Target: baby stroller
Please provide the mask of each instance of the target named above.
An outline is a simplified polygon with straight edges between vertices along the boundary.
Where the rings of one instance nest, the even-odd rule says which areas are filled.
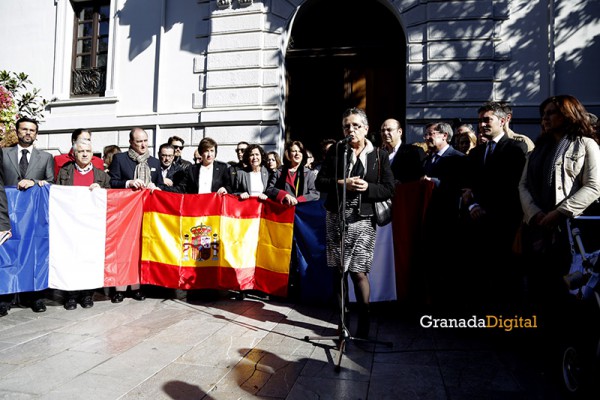
[[[600,216],[582,216],[567,220],[567,233],[571,247],[572,261],[569,273],[563,277],[570,293],[564,327],[564,336],[560,346],[562,363],[562,378],[561,383],[565,393],[569,398],[586,399],[600,399],[600,388],[598,384],[600,373],[600,238],[598,226]],[[587,253],[586,248],[593,248],[598,250]]]

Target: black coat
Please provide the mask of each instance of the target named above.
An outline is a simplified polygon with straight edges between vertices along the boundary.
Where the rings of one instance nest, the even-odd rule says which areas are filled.
[[[402,183],[417,181],[424,175],[423,168],[423,163],[426,157],[424,150],[418,146],[410,144],[401,144],[398,149],[391,164],[391,169],[396,180]]]
[[[367,154],[364,178],[369,184],[367,190],[360,194],[360,214],[364,216],[374,215],[374,203],[386,200],[392,197],[394,193],[394,176],[390,167],[389,158],[387,151],[380,149],[374,148],[372,152]],[[328,193],[325,206],[328,211],[334,212],[338,212],[342,197],[342,186],[337,184],[337,180],[343,179],[344,149],[345,146],[335,145],[330,147],[325,160],[317,176],[316,183],[316,189],[322,192]],[[336,175],[336,163],[338,172]]]
[[[116,153],[113,158],[109,168],[109,175],[111,179],[110,184],[112,188],[125,188],[126,181],[134,179],[135,171],[137,163],[128,156],[128,152],[124,152],[122,153]],[[150,156],[147,162],[151,172],[151,182],[155,184],[158,188],[163,188],[164,184],[161,172],[161,165],[159,160],[154,157]]]
[[[179,184],[167,190],[179,193],[197,194],[199,189],[199,173],[201,164],[194,164],[188,167],[182,180]],[[213,161],[213,172],[211,188],[211,192],[217,192],[219,188],[224,187],[227,191],[227,193],[232,193],[232,182],[229,167],[226,163],[218,161]]]
[[[507,240],[513,236],[522,219],[523,214],[520,201],[518,186],[526,159],[527,148],[526,143],[510,139],[505,134],[497,143],[492,154],[485,161],[486,144],[481,144],[470,151],[468,157],[470,173],[468,187],[472,188],[474,196],[473,202],[478,203],[487,213],[491,223],[497,225],[500,234]]]

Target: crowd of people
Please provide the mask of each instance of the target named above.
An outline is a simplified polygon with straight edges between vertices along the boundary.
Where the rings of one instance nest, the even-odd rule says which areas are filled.
[[[526,273],[535,290],[543,291],[557,282],[565,271],[568,247],[562,226],[566,219],[580,215],[600,198],[600,153],[598,134],[591,115],[575,97],[565,95],[549,97],[540,105],[541,133],[535,142],[511,130],[512,109],[507,103],[487,102],[477,110],[477,129],[470,124],[434,121],[425,125],[422,143],[406,143],[400,121],[390,118],[382,122],[377,136],[372,135],[365,110],[354,108],[347,109],[340,119],[344,140],[326,139],[322,141],[318,160],[298,139],[286,143],[282,157],[275,151],[267,151],[258,143],[239,142],[236,147],[237,160],[227,163],[218,160],[218,143],[210,137],[203,138],[198,145],[192,162],[182,159],[184,140],[174,135],[158,147],[158,159],[150,155],[148,135],[141,127],[132,128],[129,135],[129,148],[122,152],[118,146],[105,146],[102,159],[93,155],[91,131],[76,129],[71,136],[72,150],[67,154],[54,157],[33,147],[38,131],[38,122],[23,117],[16,123],[18,144],[0,151],[0,237],[10,232],[4,185],[26,190],[34,185],[54,184],[139,190],[159,190],[192,194],[214,193],[236,195],[241,200],[255,197],[289,206],[322,199],[326,212],[326,232],[327,262],[343,283],[348,275],[354,286],[358,313],[357,337],[368,337],[369,331],[370,274],[376,241],[391,234],[390,225],[378,227],[375,222],[375,203],[389,199],[407,183],[419,182],[431,186],[431,193],[423,220],[422,239],[416,242],[422,255],[415,266],[417,300],[436,305],[473,305],[509,307],[530,296],[529,287],[522,289]],[[42,292],[0,296],[0,316],[5,315],[16,300],[40,313],[46,310]],[[64,307],[68,310],[93,307],[93,291],[66,292]],[[142,302],[146,296],[139,285],[112,289],[111,301],[118,304],[127,296]],[[336,284],[340,306],[344,303],[348,288]]]

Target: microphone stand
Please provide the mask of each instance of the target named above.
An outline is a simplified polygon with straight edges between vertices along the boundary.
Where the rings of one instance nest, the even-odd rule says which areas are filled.
[[[340,233],[340,298],[340,328],[339,336],[333,336],[313,337],[305,336],[304,341],[323,340],[338,340],[338,354],[335,366],[335,372],[340,372],[341,368],[341,363],[346,344],[350,340],[354,341],[381,344],[392,347],[393,343],[354,337],[351,336],[346,322],[346,298],[345,283],[347,280],[348,272],[344,271],[345,267],[346,212],[347,185],[346,181],[349,140],[347,138],[337,143],[337,145],[344,144],[343,161],[343,168],[342,203],[339,215]],[[335,177],[337,182],[337,167],[338,163],[336,158],[336,170]],[[336,157],[338,152],[336,148]]]

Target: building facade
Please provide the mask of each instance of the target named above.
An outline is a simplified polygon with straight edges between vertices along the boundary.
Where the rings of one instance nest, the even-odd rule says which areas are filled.
[[[321,138],[342,138],[340,115],[349,106],[365,107],[370,119],[370,131],[375,134],[385,118],[397,118],[405,124],[408,141],[419,141],[423,125],[435,120],[476,122],[478,107],[486,100],[509,101],[514,110],[513,129],[535,138],[539,131],[538,105],[548,96],[565,93],[577,96],[595,115],[600,113],[600,74],[596,73],[600,60],[600,2],[592,0],[145,0],[50,1],[32,0],[2,0],[0,4],[2,47],[0,69],[27,73],[44,98],[53,99],[42,121],[37,146],[56,154],[69,151],[71,130],[83,127],[92,129],[95,152],[110,144],[127,147],[130,127],[141,126],[149,132],[153,152],[173,134],[185,139],[184,158],[191,160],[194,149],[203,137],[211,137],[219,143],[218,160],[235,160],[235,143],[242,141],[262,143],[266,150],[282,150],[287,139],[301,140],[316,152]]]

